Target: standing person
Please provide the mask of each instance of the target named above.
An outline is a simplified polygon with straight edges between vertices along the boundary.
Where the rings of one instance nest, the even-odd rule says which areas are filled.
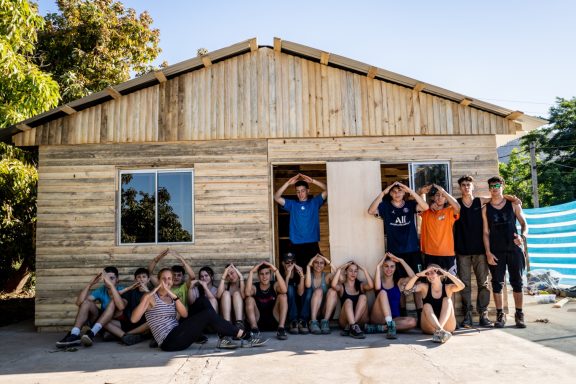
[[[405,261],[388,252],[376,266],[375,280],[375,285],[376,299],[373,305],[370,320],[372,324],[386,324],[387,328],[387,333],[386,337],[389,339],[396,339],[396,331],[407,331],[416,327],[416,320],[412,317],[404,317],[400,315],[401,297],[405,286],[414,273],[410,267]],[[398,264],[404,268],[409,277],[398,279],[394,278],[396,269]]]
[[[433,335],[432,341],[440,343],[444,343],[452,336],[452,332],[456,329],[456,321],[452,299],[452,294],[462,290],[464,286],[463,282],[449,272],[444,270],[439,266],[435,264],[431,264],[423,271],[415,274],[408,282],[405,288],[407,290],[412,289],[422,294],[424,303],[421,322],[421,328],[424,333]],[[416,282],[420,277],[424,277],[428,280],[425,282]]]
[[[178,351],[186,349],[202,334],[202,330],[208,325],[212,326],[221,336],[235,336],[241,339],[246,343],[242,346],[249,347],[263,345],[262,341],[253,337],[251,333],[238,328],[223,319],[215,312],[213,307],[205,297],[200,298],[196,303],[198,310],[195,314],[188,316],[188,311],[177,295],[171,289],[173,282],[173,272],[167,268],[163,268],[158,274],[159,285],[150,292],[144,295],[139,305],[134,310],[131,316],[131,321],[135,323],[145,316],[154,337],[161,349],[165,351]],[[236,345],[222,346],[218,347],[235,348]],[[180,317],[184,319],[179,322]]]
[[[324,272],[325,265],[330,265],[332,271],[334,270],[328,259],[319,253],[315,257],[310,260],[306,267],[306,276],[305,281],[306,295],[310,297],[310,303],[311,317],[309,329],[312,334],[327,334],[331,333],[329,322],[330,317],[333,313],[326,313],[326,303],[329,291],[332,291],[331,284],[333,274]],[[319,324],[317,319],[320,313],[324,308],[324,315]],[[336,292],[331,293],[335,295]]]
[[[125,304],[117,290],[124,288],[118,285],[118,271],[116,267],[111,266],[107,266],[88,283],[80,293],[75,301],[78,308],[74,325],[70,332],[61,340],[56,343],[56,347],[63,348],[78,345],[81,343],[85,346],[92,346],[95,337],[102,328],[105,328],[112,319],[121,316]],[[92,328],[80,337],[81,328],[86,324],[90,324]],[[98,288],[91,290],[99,281],[104,284]],[[100,302],[100,307],[97,306],[96,302]]]
[[[289,236],[291,244],[291,251],[295,254],[297,264],[304,269],[310,259],[320,252],[318,244],[320,237],[319,210],[327,198],[328,194],[327,188],[325,184],[300,173],[286,181],[284,185],[278,189],[274,195],[274,200],[286,211],[290,213],[289,232]],[[284,199],[282,195],[290,185],[294,185],[298,200]],[[314,184],[321,188],[323,192],[311,198],[309,196],[309,184]]]
[[[267,331],[277,329],[276,337],[280,340],[286,340],[287,336],[285,328],[285,324],[288,308],[286,283],[278,269],[268,262],[261,262],[250,270],[247,280],[245,290],[246,298],[245,302],[247,320],[253,334],[259,335],[260,329]],[[254,273],[258,274],[259,280],[259,284],[253,284]],[[276,282],[272,283],[272,273],[276,277]]]
[[[442,269],[446,270],[456,276],[457,267],[454,246],[453,226],[459,216],[460,206],[456,199],[440,186],[435,184],[422,187],[421,192],[425,194],[431,193],[433,199],[429,210],[421,213],[422,220],[421,229],[421,248],[424,255],[426,265],[435,264],[440,265]]]
[[[503,312],[503,304],[502,289],[505,283],[505,274],[507,269],[509,276],[509,280],[513,290],[513,296],[515,304],[515,322],[517,328],[525,328],[523,308],[523,283],[522,278],[526,263],[523,244],[528,229],[520,205],[512,203],[504,198],[503,194],[504,184],[504,179],[499,176],[494,176],[488,180],[489,189],[491,194],[491,201],[484,206],[482,211],[484,235],[483,237],[486,254],[492,277],[492,285],[493,295],[497,311],[497,319],[494,325],[498,328],[504,327],[506,322],[506,316]],[[521,236],[517,236],[516,219],[521,225]]]
[[[180,261],[181,265],[173,265],[171,269],[173,273],[173,284],[171,288],[173,292],[177,295],[183,304],[188,308],[188,293],[191,283],[195,278],[195,274],[191,267],[179,253],[173,250],[167,249],[162,252],[150,261],[148,268],[151,275],[151,281],[156,287],[159,283],[153,273],[157,263],[167,255],[172,254]]]
[[[224,319],[234,324],[239,328],[244,329],[244,308],[245,288],[243,275],[241,273],[233,264],[228,264],[223,272],[217,291],[216,296],[219,301],[221,314]],[[235,344],[235,341],[230,337],[226,336],[221,340],[221,344]]]
[[[414,272],[422,269],[423,263],[416,226],[416,214],[428,210],[429,206],[424,199],[415,192],[398,181],[396,181],[384,189],[371,204],[368,210],[369,214],[382,218],[384,222],[384,228],[387,240],[387,251],[392,253],[406,262]],[[420,318],[422,303],[421,296],[414,294],[414,300],[417,310],[418,318]],[[406,270],[402,269],[397,269],[397,278],[407,277]],[[403,315],[407,312],[403,301],[401,310]],[[412,197],[408,201],[404,198],[408,196]]]
[[[310,296],[305,295],[305,282],[303,269],[299,266],[295,264],[295,258],[293,253],[289,252],[283,255],[282,265],[283,269],[283,275],[287,288],[288,312],[288,322],[289,326],[288,331],[292,334],[308,334],[309,330],[307,325],[310,315]]]
[[[205,266],[200,269],[198,273],[199,279],[195,284],[191,284],[190,288],[188,292],[188,304],[192,306],[199,297],[204,296],[208,299],[214,308],[217,313],[218,311],[217,288],[213,285],[214,271],[209,266]]]
[[[339,323],[343,330],[340,335],[361,339],[365,338],[365,335],[361,328],[369,319],[368,305],[366,292],[372,290],[374,286],[372,278],[365,268],[352,261],[351,260],[338,268],[331,282],[331,287],[337,294],[340,300],[342,306],[339,318]],[[327,305],[328,308],[334,308],[336,303],[336,298],[331,295]],[[363,282],[357,278],[359,270],[363,272],[367,282]],[[344,281],[340,282],[342,271],[344,271]]]

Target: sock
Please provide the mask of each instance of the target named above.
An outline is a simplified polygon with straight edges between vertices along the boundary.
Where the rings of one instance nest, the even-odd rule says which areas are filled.
[[[81,330],[77,327],[73,327],[71,331],[69,332],[73,335],[79,336],[77,335],[79,335]]]
[[[94,335],[95,335],[102,329],[102,325],[99,323],[95,323],[95,324],[92,328],[91,330]]]
[[[497,309],[497,314],[499,314],[503,312],[503,309],[498,309],[497,307],[496,311]]]
[[[391,316],[386,316],[385,319],[386,323],[388,324],[393,320]]]

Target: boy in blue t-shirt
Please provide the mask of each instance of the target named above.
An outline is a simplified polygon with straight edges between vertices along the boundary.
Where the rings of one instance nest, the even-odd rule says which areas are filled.
[[[289,179],[274,195],[274,200],[285,210],[290,213],[289,232],[289,236],[291,244],[291,251],[295,254],[297,264],[303,268],[308,264],[309,260],[320,252],[318,244],[320,237],[319,210],[327,198],[327,188],[325,184],[300,173]],[[294,185],[298,201],[283,198],[282,195],[290,185]],[[321,188],[324,192],[309,199],[309,184],[314,184]]]
[[[108,266],[100,273],[94,277],[91,281],[80,293],[75,303],[79,307],[74,325],[70,332],[61,340],[56,343],[57,348],[63,348],[78,345],[81,343],[86,346],[92,346],[95,335],[115,317],[121,314],[125,306],[125,303],[119,294],[118,289],[124,289],[118,285],[118,269],[112,266]],[[82,327],[85,323],[91,324],[92,328],[80,337],[80,332]],[[100,287],[91,291],[89,290],[100,281],[105,284]],[[96,302],[100,302],[100,307],[97,306]]]

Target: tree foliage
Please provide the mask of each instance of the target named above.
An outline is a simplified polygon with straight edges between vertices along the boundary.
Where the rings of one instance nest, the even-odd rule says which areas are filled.
[[[36,196],[38,176],[36,168],[34,155],[0,142],[0,281],[0,287],[4,287],[10,277],[16,277],[16,284],[34,267],[35,251],[34,237],[36,218]]]
[[[37,13],[36,5],[30,3],[26,0],[0,0],[0,128],[6,127],[45,111],[57,105],[59,98],[58,84],[53,80],[49,74],[45,73],[34,63],[32,55],[37,38],[37,34],[43,27],[44,21]]]
[[[102,90],[108,86],[130,80],[131,72],[144,73],[153,68],[149,65],[160,53],[159,42],[159,30],[151,28],[153,20],[147,12],[137,15],[134,9],[126,9],[122,3],[114,0],[57,0],[60,13],[51,13],[45,17],[46,27],[39,35],[37,47],[37,61],[45,71],[50,72],[61,86],[63,101],[68,102]]]
[[[555,106],[551,107],[550,112],[549,126],[532,132],[520,140],[521,150],[512,152],[508,164],[500,164],[500,172],[507,181],[507,192],[517,194],[525,202],[527,207],[533,207],[531,192],[531,183],[529,150],[531,143],[535,143],[537,155],[537,169],[540,206],[556,205],[576,200],[576,98],[569,99],[558,98]]]

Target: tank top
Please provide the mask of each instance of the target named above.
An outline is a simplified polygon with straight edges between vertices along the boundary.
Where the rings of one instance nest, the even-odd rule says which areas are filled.
[[[474,198],[470,207],[468,207],[463,203],[462,198],[458,198],[457,200],[461,206],[459,219],[454,224],[455,235],[454,239],[455,243],[455,250],[458,255],[475,255],[484,254],[485,252],[483,241],[483,231],[482,208],[481,198]]]
[[[360,280],[356,279],[354,283],[354,289],[359,292],[356,294],[349,294],[346,290],[346,286],[344,283],[343,288],[343,292],[341,297],[340,298],[341,304],[345,304],[343,303],[348,299],[349,299],[353,302],[353,306],[355,307],[359,297],[361,293],[361,284]]]
[[[323,294],[326,294],[327,290],[327,287],[325,279],[326,274],[327,273],[323,272],[321,274],[321,282],[320,287],[322,290]],[[319,287],[316,287],[314,285],[314,279],[312,276],[312,282],[311,287],[313,291],[315,289]]]
[[[176,317],[176,310],[174,302],[168,304],[161,300],[158,294],[154,294],[155,305],[151,308],[147,309],[145,313],[146,320],[157,343],[161,345],[169,333],[178,325],[178,321]]]
[[[442,293],[440,298],[434,298],[432,295],[432,289],[431,285],[429,285],[427,294],[423,300],[424,305],[425,304],[429,304],[431,305],[436,316],[437,317],[439,317],[441,312],[443,298],[447,297],[447,296],[444,283],[442,283]]]
[[[273,284],[271,283],[268,289],[264,291],[260,287],[259,282],[256,286],[256,292],[254,298],[256,302],[261,313],[265,310],[269,310],[271,314],[272,313],[276,300],[276,293]]]
[[[395,285],[389,289],[382,287],[381,291],[386,292],[388,299],[389,304],[391,311],[392,317],[395,318],[400,316],[401,297],[401,293],[399,287]]]
[[[516,246],[514,243],[514,234],[517,233],[516,224],[516,216],[511,202],[507,200],[502,209],[496,209],[490,203],[486,205],[486,212],[489,228],[490,251],[493,253],[498,252],[502,252],[513,251]]]

